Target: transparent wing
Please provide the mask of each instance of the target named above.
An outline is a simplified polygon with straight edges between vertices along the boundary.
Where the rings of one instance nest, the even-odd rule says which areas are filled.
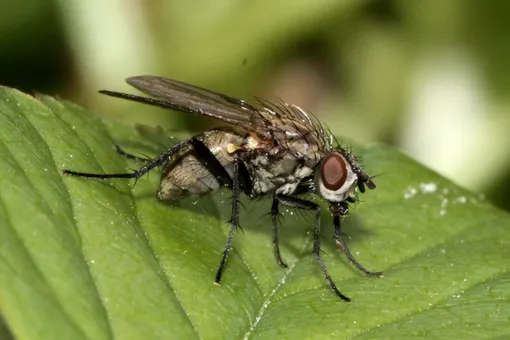
[[[232,124],[247,128],[258,121],[259,111],[251,105],[242,100],[238,99],[178,81],[156,76],[136,76],[125,79],[127,83],[153,98],[142,97],[134,95],[104,90],[99,92],[108,95],[161,107],[168,108],[195,114],[206,116]]]

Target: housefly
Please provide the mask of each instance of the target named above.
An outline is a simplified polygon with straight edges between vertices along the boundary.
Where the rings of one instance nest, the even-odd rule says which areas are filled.
[[[277,264],[283,267],[287,267],[280,254],[278,235],[278,218],[280,205],[315,212],[315,224],[313,242],[313,252],[327,281],[337,296],[346,301],[351,300],[341,293],[330,276],[321,256],[320,241],[320,206],[316,203],[305,199],[304,195],[315,194],[326,200],[333,218],[335,240],[352,264],[367,275],[381,276],[381,272],[369,272],[354,258],[341,236],[341,219],[348,214],[350,203],[356,202],[357,190],[363,193],[366,187],[374,190],[376,186],[370,177],[364,172],[352,153],[338,145],[330,132],[314,117],[295,105],[282,102],[275,103],[259,100],[255,106],[244,101],[178,81],[154,76],[137,76],[126,79],[127,83],[151,97],[145,97],[106,90],[99,92],[110,96],[212,118],[227,123],[227,127],[211,129],[176,144],[154,159],[140,159],[117,148],[118,152],[124,156],[146,162],[143,166],[131,173],[109,174],[95,174],[65,170],[65,174],[82,177],[102,179],[125,178],[139,178],[156,167],[163,168],[157,198],[161,200],[177,200],[188,195],[201,194],[227,186],[232,192],[232,208],[229,233],[214,283],[219,284],[232,243],[234,233],[239,225],[239,197],[243,193],[250,198],[272,196],[271,216],[274,251]]]

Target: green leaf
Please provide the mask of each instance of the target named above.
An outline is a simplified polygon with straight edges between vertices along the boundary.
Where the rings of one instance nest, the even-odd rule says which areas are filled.
[[[358,151],[370,174],[376,174],[377,189],[361,195],[361,202],[353,206],[343,229],[352,252],[368,269],[385,271],[384,278],[366,277],[351,267],[334,244],[330,217],[324,208],[322,234],[325,263],[341,291],[353,299],[352,303],[341,302],[331,291],[311,253],[312,216],[286,212],[281,228],[281,251],[290,268],[286,271],[277,266],[273,257],[269,211],[270,201],[243,201],[246,208],[241,213],[242,232],[236,233],[221,287],[212,284],[229,227],[223,222],[229,218],[229,192],[222,191],[196,200],[190,199],[177,202],[157,202],[154,197],[159,175],[151,174],[135,183],[124,180],[101,181],[61,176],[62,169],[102,173],[126,172],[138,166],[116,154],[112,147],[116,142],[134,153],[155,155],[158,147],[143,137],[133,128],[102,120],[83,108],[45,96],[35,98],[7,88],[0,89],[0,307],[7,328],[18,339],[138,339],[177,338],[181,339],[362,338],[495,338],[510,335],[510,219],[508,214],[493,207],[477,195],[467,192],[391,148],[379,145]]]

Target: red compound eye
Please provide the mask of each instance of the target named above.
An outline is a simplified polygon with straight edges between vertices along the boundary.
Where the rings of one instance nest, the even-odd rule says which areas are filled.
[[[340,189],[346,181],[347,175],[346,163],[344,159],[340,154],[336,153],[330,153],[324,160],[321,166],[321,174],[322,180],[324,185],[327,189],[335,191]]]

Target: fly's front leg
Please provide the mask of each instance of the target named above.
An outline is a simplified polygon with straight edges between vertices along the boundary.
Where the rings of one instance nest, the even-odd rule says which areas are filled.
[[[384,274],[381,272],[373,272],[368,270],[356,260],[343,240],[341,236],[341,224],[340,216],[336,215],[333,217],[334,229],[334,235],[336,243],[340,246],[343,251],[346,255],[347,259],[357,268],[364,273],[368,275],[377,276],[381,276]]]
[[[330,286],[338,297],[345,301],[350,302],[350,298],[341,293],[332,279],[325,265],[321,255],[320,242],[320,232],[321,228],[320,223],[320,206],[313,202],[305,200],[295,197],[283,195],[277,195],[276,197],[281,203],[290,207],[307,210],[314,210],[316,214],[316,221],[314,231],[313,249],[313,253],[317,260],[326,279]]]
[[[234,160],[233,168],[232,185],[232,209],[229,232],[226,244],[224,248],[223,255],[216,275],[215,284],[221,284],[221,278],[232,243],[233,236],[239,224],[239,198],[241,190],[240,187],[240,180],[239,175],[240,171],[240,167],[244,166],[244,163],[236,156]]]
[[[284,268],[288,268],[287,264],[283,262],[282,258],[281,257],[279,248],[278,227],[279,206],[279,202],[276,196],[275,196],[273,200],[271,211],[271,215],[273,236],[273,243],[276,260],[278,265]]]

